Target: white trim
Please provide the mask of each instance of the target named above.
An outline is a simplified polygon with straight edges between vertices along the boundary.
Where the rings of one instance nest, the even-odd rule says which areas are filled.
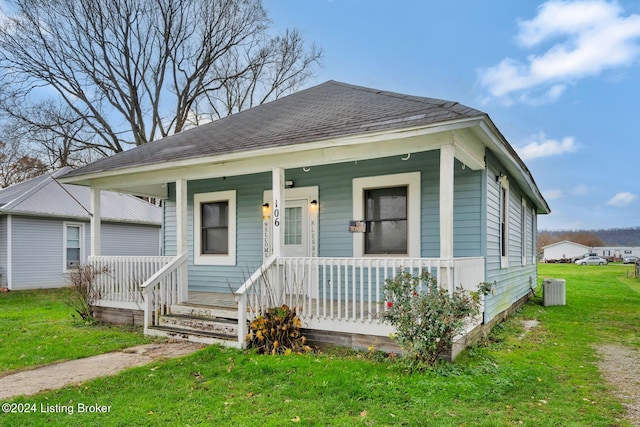
[[[12,215],[7,215],[7,265],[6,270],[7,268],[7,288],[11,290],[12,288],[12,279],[13,279],[12,275],[13,271],[12,266],[13,259],[12,258]]]
[[[402,186],[408,186],[407,194],[408,198],[407,205],[408,226],[407,227],[407,244],[408,254],[393,254],[388,256],[395,258],[405,255],[412,257],[420,257],[421,249],[421,176],[420,172],[405,173],[357,178],[353,179],[352,184],[352,192],[353,220],[363,220],[365,212],[363,192],[368,189],[384,188]],[[361,233],[353,233],[353,257],[364,257],[369,256],[364,253],[364,235]],[[370,256],[381,257],[380,253]]]
[[[91,214],[90,222],[91,240],[90,253],[94,256],[101,256],[101,190],[96,188],[90,187],[90,204]]]
[[[199,193],[194,195],[193,211],[193,238],[194,246],[193,248],[195,265],[215,265],[236,266],[236,190],[230,190],[224,191],[205,193]],[[201,254],[201,222],[200,207],[202,203],[223,202],[228,202],[228,239],[228,254],[224,255]]]
[[[67,273],[71,270],[67,266],[67,231],[68,227],[79,227],[79,244],[80,248],[79,258],[79,262],[82,263],[85,261],[85,250],[84,233],[85,223],[71,222],[64,221],[63,224],[63,273]]]
[[[286,188],[284,192],[285,210],[287,206],[287,201],[300,200],[306,200],[309,205],[307,210],[308,222],[308,231],[309,233],[307,237],[308,251],[311,257],[318,257],[318,205],[311,207],[311,201],[315,200],[319,202],[319,186],[307,186],[305,187]],[[269,202],[270,206],[267,212],[263,212],[263,262],[272,254],[271,246],[272,244],[272,224],[270,220],[270,216],[272,211],[273,195],[273,190],[265,190],[263,193],[263,204]]]

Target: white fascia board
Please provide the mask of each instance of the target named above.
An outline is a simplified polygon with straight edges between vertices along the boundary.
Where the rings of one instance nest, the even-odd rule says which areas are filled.
[[[62,182],[93,186],[107,190],[127,191],[144,186],[148,189],[161,183],[172,182],[178,179],[196,179],[237,175],[270,171],[275,166],[287,168],[298,167],[307,167],[353,160],[360,160],[432,150],[451,143],[451,138],[446,139],[447,132],[472,127],[482,122],[483,118],[479,117],[432,125],[389,131],[371,133],[277,147],[189,159],[96,173],[60,179]],[[470,159],[476,156],[469,156],[468,167],[475,163]],[[376,143],[376,150],[371,150],[371,143]],[[397,144],[398,140],[402,140],[402,144]]]
[[[551,212],[546,201],[543,197],[534,181],[530,172],[524,163],[515,152],[515,150],[511,151],[507,148],[508,143],[491,122],[487,121],[482,121],[479,126],[486,136],[487,145],[501,161],[502,165],[507,169],[514,179],[529,198],[534,201],[537,208],[537,212],[547,214]]]

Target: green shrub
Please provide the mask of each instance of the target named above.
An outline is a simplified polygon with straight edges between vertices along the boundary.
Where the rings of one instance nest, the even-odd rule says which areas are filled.
[[[443,353],[451,348],[454,337],[464,330],[465,319],[479,313],[479,297],[481,293],[487,294],[489,288],[484,284],[479,287],[479,292],[468,293],[460,286],[451,294],[445,289],[439,287],[435,278],[424,270],[418,278],[408,272],[404,271],[397,274],[395,278],[386,280],[384,290],[386,309],[382,317],[395,327],[393,337],[404,351],[406,357],[419,364],[433,365]]]

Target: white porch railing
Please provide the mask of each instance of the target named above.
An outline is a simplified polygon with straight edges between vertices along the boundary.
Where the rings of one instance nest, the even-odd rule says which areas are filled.
[[[96,284],[100,297],[97,305],[120,308],[142,308],[143,298],[140,286],[164,266],[174,258],[169,256],[90,256],[87,262],[99,271],[105,269],[105,273],[99,275],[96,279]]]
[[[183,299],[182,290],[180,287],[181,281],[185,280],[187,276],[187,270],[188,254],[184,253],[175,257],[168,263],[140,285],[144,300],[144,329],[145,333],[150,332],[148,328],[159,324],[159,317],[169,313],[171,305],[180,303]],[[184,285],[186,289],[186,283]]]
[[[392,332],[391,326],[383,323],[381,317],[385,308],[383,290],[386,279],[393,278],[401,269],[417,276],[424,269],[437,279],[439,284],[452,292],[455,287],[462,286],[468,290],[477,290],[478,284],[484,281],[484,257],[447,259],[427,258],[278,258],[272,256],[243,285],[235,294],[238,301],[239,327],[238,340],[243,345],[247,330],[247,321],[255,317],[263,307],[284,304],[295,307],[306,328],[342,332],[386,336]]]

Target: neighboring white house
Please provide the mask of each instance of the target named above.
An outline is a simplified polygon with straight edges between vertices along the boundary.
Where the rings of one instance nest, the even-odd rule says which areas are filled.
[[[70,168],[62,169],[0,190],[0,287],[6,287],[10,290],[61,287],[69,284],[68,271],[85,262],[91,254],[91,234],[89,225],[92,214],[89,187],[58,183],[57,179],[69,172]],[[161,208],[130,195],[103,191],[99,205],[104,219],[100,230],[102,254],[112,255],[159,256],[160,250]]]
[[[640,256],[640,247],[616,246],[591,247],[565,240],[545,246],[542,253],[541,261],[546,262],[564,260],[569,260],[581,258],[588,253],[592,253],[605,258],[618,260],[626,256],[631,255]]]
[[[592,248],[584,245],[572,242],[567,240],[564,240],[559,242],[543,247],[542,262],[545,262],[581,258],[587,253],[592,252]]]
[[[618,246],[606,246],[602,247],[594,247],[593,250],[598,256],[606,257],[607,258],[611,257],[615,259],[619,259],[627,256],[632,255],[640,257],[640,247]]]

